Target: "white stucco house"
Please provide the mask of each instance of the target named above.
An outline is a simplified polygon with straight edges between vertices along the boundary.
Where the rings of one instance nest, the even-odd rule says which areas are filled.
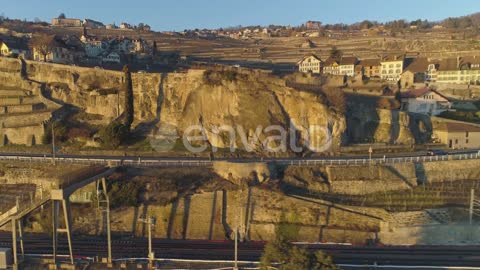
[[[449,99],[435,90],[428,87],[424,88],[411,90],[401,93],[401,109],[405,111],[416,113],[432,115],[437,115],[452,108]]]
[[[317,56],[313,54],[308,54],[299,61],[297,63],[300,72],[306,73],[310,72],[318,74],[321,73],[322,65],[322,60]]]

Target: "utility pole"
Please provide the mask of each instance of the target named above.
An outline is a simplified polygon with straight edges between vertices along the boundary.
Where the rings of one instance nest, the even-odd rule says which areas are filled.
[[[107,263],[111,266],[113,261],[112,259],[112,255],[111,232],[111,226],[110,207],[110,203],[108,194],[107,189],[106,179],[102,178],[100,182],[97,182],[97,202],[98,204],[97,209],[103,213],[102,216],[103,222],[106,218],[107,241],[108,254]],[[102,190],[99,189],[100,183],[102,187]]]
[[[148,218],[140,218],[139,221],[146,224],[148,228],[148,244],[149,252],[148,256],[149,262],[151,265],[155,259],[155,255],[152,250],[152,226],[155,226],[155,218],[152,216]]]
[[[234,239],[235,241],[235,247],[234,262],[234,266],[233,270],[238,270],[238,226],[237,224],[235,231]]]
[[[55,122],[53,120],[52,122],[51,128],[52,140],[52,157],[53,165],[55,165],[55,139],[54,126]]]
[[[470,197],[469,218],[469,223],[471,226],[473,222],[473,218],[474,202],[474,190],[472,187]]]

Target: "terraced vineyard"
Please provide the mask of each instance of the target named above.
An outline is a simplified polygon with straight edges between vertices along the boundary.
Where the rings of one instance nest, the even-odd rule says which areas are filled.
[[[449,207],[468,207],[471,189],[480,190],[480,180],[462,180],[460,181],[442,182],[416,186],[411,189],[400,191],[396,191],[380,192],[367,195],[343,195],[327,193],[319,193],[310,195],[326,200],[342,204],[355,206],[376,207],[383,208],[390,211],[415,211],[434,208]]]

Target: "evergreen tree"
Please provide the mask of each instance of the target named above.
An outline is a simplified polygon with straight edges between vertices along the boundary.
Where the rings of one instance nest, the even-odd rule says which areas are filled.
[[[128,127],[129,131],[130,129],[134,119],[134,106],[133,85],[131,75],[128,64],[123,67],[123,70],[125,77],[124,87],[125,95],[124,120],[124,124]]]
[[[338,59],[342,57],[343,56],[343,52],[336,47],[337,46],[332,46],[332,47],[330,51],[330,57],[336,59]]]
[[[152,53],[154,57],[157,53],[157,45],[156,41],[153,41],[152,52]]]

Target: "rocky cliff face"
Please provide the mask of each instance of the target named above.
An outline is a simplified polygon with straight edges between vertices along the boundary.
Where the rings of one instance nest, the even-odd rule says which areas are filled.
[[[423,143],[428,142],[431,137],[432,129],[430,118],[427,116],[418,115],[396,110],[388,110],[376,108],[376,104],[363,103],[358,101],[349,105],[349,110],[347,114],[348,130],[347,132],[350,142],[364,143],[364,142],[387,143],[404,144]]]
[[[308,128],[315,125],[323,128],[327,131],[316,136],[319,141],[327,143],[329,139],[327,135],[331,135],[332,147],[340,145],[346,125],[344,117],[328,109],[316,95],[308,93],[302,93],[287,87],[275,78],[265,75],[251,74],[237,74],[236,80],[219,79],[215,82],[205,82],[205,71],[199,70],[183,74],[169,74],[163,82],[163,100],[160,110],[160,126],[164,124],[176,126],[181,133],[191,126],[198,125],[203,127],[210,143],[218,148],[227,148],[232,145],[237,148],[245,148],[241,140],[241,131],[245,132],[249,141],[254,137],[258,127],[265,130],[259,135],[260,141],[264,141],[268,135],[276,135],[280,133],[270,132],[264,128],[274,125],[281,127],[286,131],[294,129],[300,132],[300,140],[305,142],[308,136],[313,134]],[[226,125],[235,128],[236,134],[235,139],[231,141],[219,132],[218,128]],[[271,145],[257,145],[256,148],[267,147],[274,147]]]
[[[266,139],[272,136],[285,135],[289,142],[294,133],[298,137],[295,141],[299,146],[308,145],[309,140],[315,139],[318,145],[327,145],[324,150],[332,150],[341,144],[346,126],[345,118],[331,110],[314,94],[301,92],[285,86],[285,82],[277,77],[254,71],[214,71],[207,74],[205,70],[191,70],[187,73],[153,74],[132,74],[134,93],[135,123],[153,137],[167,129],[172,130],[177,139],[190,127],[197,125],[201,127],[210,145],[219,148],[234,148],[245,149],[249,147],[256,151],[263,149],[279,149],[280,140]],[[119,72],[26,61],[23,68],[28,78],[45,84],[47,95],[58,102],[71,104],[85,110],[88,113],[102,115],[105,123],[121,114],[123,109],[124,99],[121,89],[124,78],[123,73]],[[10,69],[21,70],[22,66],[18,60],[4,59],[1,64]],[[235,133],[233,137],[221,130],[226,126],[233,128]],[[316,125],[322,130],[315,133],[308,128]]]

